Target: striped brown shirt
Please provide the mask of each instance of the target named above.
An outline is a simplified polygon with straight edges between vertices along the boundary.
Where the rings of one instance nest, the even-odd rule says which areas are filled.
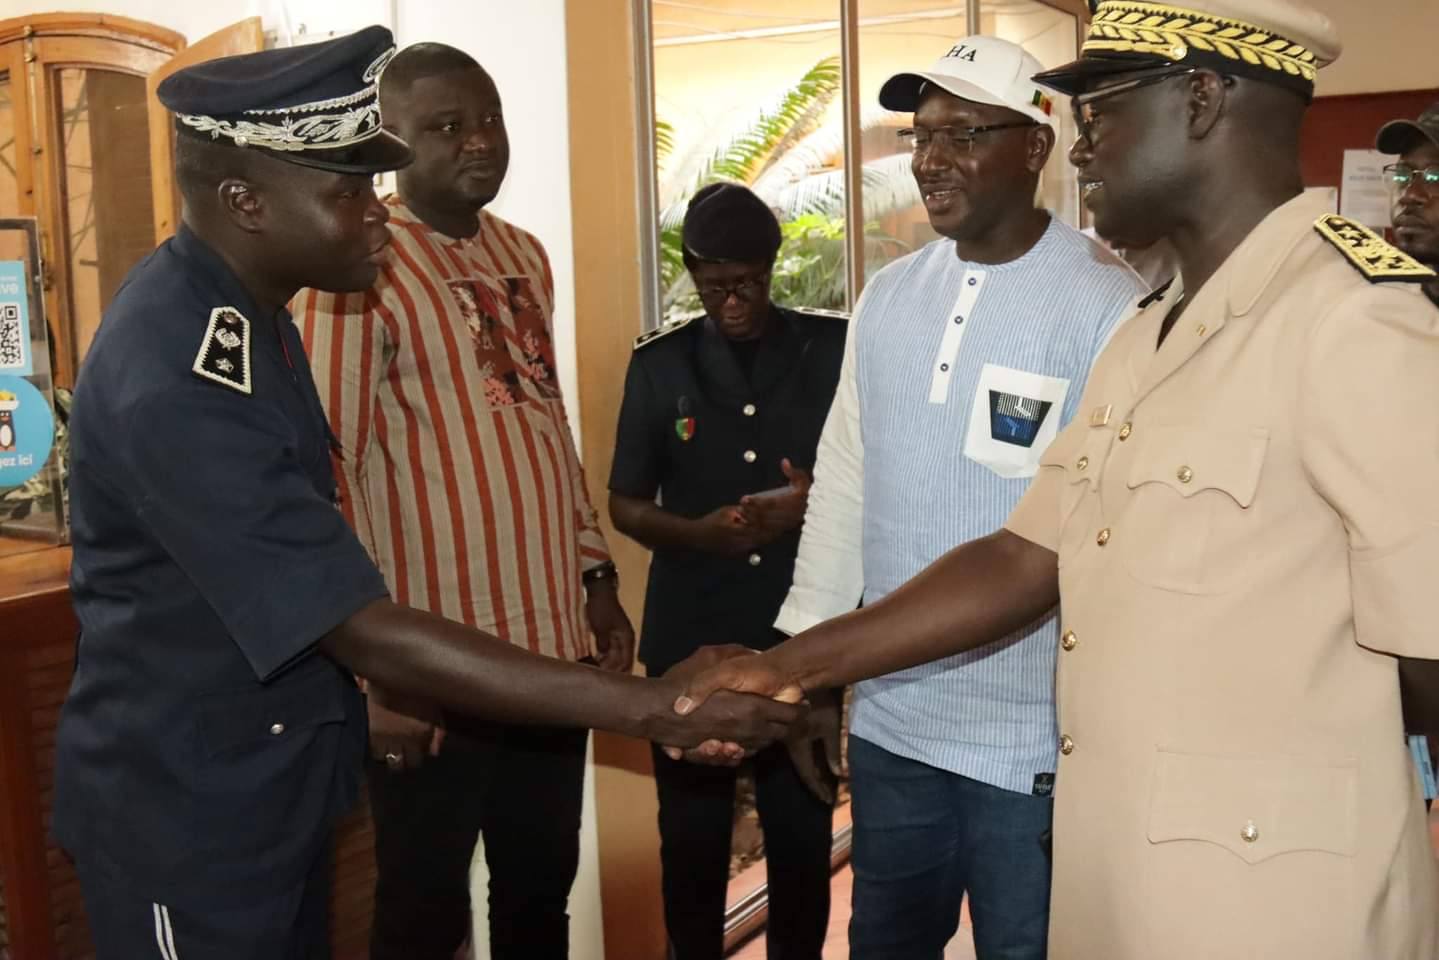
[[[390,197],[392,245],[378,282],[367,294],[335,294],[303,290],[292,305],[340,451],[341,505],[380,568],[396,601],[479,627],[532,651],[571,661],[590,655],[589,630],[584,618],[581,571],[609,559],[570,431],[556,373],[552,332],[553,279],[545,252],[536,237],[483,210],[478,234],[458,241],[430,229],[395,197]]]

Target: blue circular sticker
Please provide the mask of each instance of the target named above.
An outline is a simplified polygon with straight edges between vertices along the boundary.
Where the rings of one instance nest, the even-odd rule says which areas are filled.
[[[0,376],[0,491],[20,486],[40,471],[47,462],[54,441],[54,421],[51,406],[41,392],[25,379],[13,376]]]

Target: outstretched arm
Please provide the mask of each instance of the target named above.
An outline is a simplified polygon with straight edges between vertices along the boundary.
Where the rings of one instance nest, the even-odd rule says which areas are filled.
[[[354,613],[321,640],[321,649],[354,672],[382,685],[388,691],[428,701],[455,712],[509,723],[591,727],[688,747],[713,737],[753,750],[784,735],[789,724],[801,717],[802,708],[758,697],[720,696],[690,717],[676,716],[671,707],[682,686],[676,681],[654,680],[600,671],[531,654],[474,629],[385,600],[376,600]]]
[[[721,663],[689,682],[677,709],[694,710],[718,690],[742,691],[772,696],[794,686],[807,690],[832,688],[914,666],[994,642],[1045,615],[1059,600],[1056,554],[1005,529],[953,549],[892,594],[874,604],[823,623],[758,656],[738,658]]]

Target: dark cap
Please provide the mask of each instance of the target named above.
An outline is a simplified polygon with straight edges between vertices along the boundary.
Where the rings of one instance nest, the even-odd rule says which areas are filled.
[[[757,195],[741,184],[722,182],[708,185],[695,194],[688,205],[682,228],[682,242],[686,259],[715,262],[761,262],[772,265],[781,244],[780,226],[773,212]]]
[[[1397,155],[1405,153],[1427,141],[1439,147],[1439,101],[1428,107],[1416,120],[1398,119],[1388,122],[1380,129],[1376,138],[1376,149],[1381,153]]]
[[[1317,70],[1338,58],[1342,46],[1329,18],[1299,0],[1182,0],[1177,4],[1123,0],[1091,0],[1094,13],[1078,60],[1034,76],[1036,82],[1071,96],[1088,91],[1097,80],[1112,74],[1172,66],[1200,68],[1275,84],[1312,99]]]
[[[395,52],[391,31],[381,26],[371,26],[355,33],[318,43],[270,50],[207,61],[176,72],[161,83],[156,94],[163,105],[175,113],[178,133],[240,148],[262,150],[281,160],[343,173],[370,174],[404,167],[414,158],[408,145],[381,127],[377,78]]]

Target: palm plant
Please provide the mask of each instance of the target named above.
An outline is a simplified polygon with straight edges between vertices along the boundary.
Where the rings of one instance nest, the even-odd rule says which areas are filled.
[[[699,305],[683,262],[680,232],[688,199],[704,185],[723,180],[743,182],[775,210],[781,222],[783,241],[774,272],[773,295],[780,303],[842,309],[845,305],[845,177],[832,161],[843,151],[843,128],[837,120],[824,118],[842,90],[839,59],[831,56],[816,63],[799,80],[737,126],[677,153],[673,126],[660,119],[656,125],[657,160],[660,166],[660,261],[662,304],[666,317],[694,311]],[[865,164],[862,173],[867,264],[885,261],[908,249],[904,243],[879,229],[880,218],[920,202],[909,169],[909,156],[896,146],[895,152]],[[892,114],[876,107],[861,113],[861,132],[888,125]]]

